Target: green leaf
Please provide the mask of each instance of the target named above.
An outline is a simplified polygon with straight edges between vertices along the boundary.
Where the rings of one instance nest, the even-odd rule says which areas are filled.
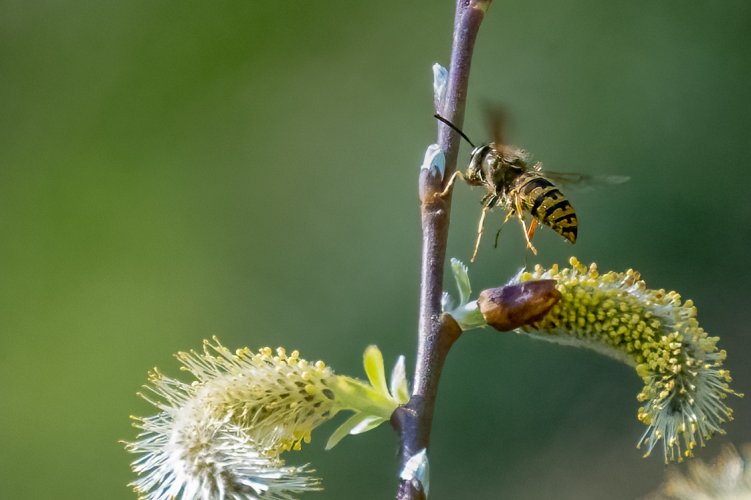
[[[406,377],[405,358],[402,354],[398,359],[391,373],[390,388],[391,397],[396,400],[401,404],[406,404],[409,399],[408,383]]]
[[[343,375],[339,375],[336,380],[336,385],[330,386],[335,392],[342,409],[346,409],[358,412],[362,412],[368,415],[377,415],[384,418],[389,418],[398,405],[388,392],[382,392],[377,390],[368,382],[348,377]]]
[[[358,424],[350,430],[349,434],[355,435],[363,433],[373,429],[377,427],[382,423],[386,421],[384,418],[375,416],[367,416]]]
[[[359,412],[354,414],[349,418],[334,431],[327,442],[325,449],[328,450],[334,447],[345,437],[350,434],[351,431],[365,420],[373,417]]]
[[[371,345],[365,350],[364,357],[364,366],[367,377],[373,387],[376,391],[388,396],[390,396],[388,390],[386,382],[384,362],[382,354],[376,345]]]
[[[471,287],[467,267],[459,259],[451,258],[451,267],[456,283],[457,288],[459,292],[459,300],[460,306],[465,304],[468,302],[471,295]]]

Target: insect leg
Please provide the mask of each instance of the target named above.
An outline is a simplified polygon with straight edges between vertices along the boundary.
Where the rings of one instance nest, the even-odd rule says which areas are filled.
[[[502,204],[506,206],[507,213],[500,227],[496,233],[494,243],[494,248],[498,248],[498,244],[501,231],[503,227],[508,221],[514,213],[514,209],[511,207],[507,207],[508,203],[506,201],[502,201]],[[494,201],[496,204],[499,200],[499,196],[495,195],[496,197]]]
[[[484,231],[484,223],[487,213],[491,208],[485,205],[482,210],[477,232],[477,237],[472,256],[470,260],[471,263],[474,263],[479,249],[479,245]]]
[[[497,249],[498,247],[498,243],[502,228],[502,226],[497,230],[494,242],[494,248]]]
[[[530,242],[531,241],[535,233],[538,226],[538,221],[534,216],[530,222],[530,226],[527,232],[527,238]]]
[[[451,191],[454,184],[457,178],[462,178],[460,179],[465,180],[464,176],[461,171],[457,170],[452,175],[446,185],[444,189],[441,193],[436,194],[437,197],[443,198]]]
[[[532,245],[529,233],[531,230],[534,235],[534,231],[530,225],[530,230],[528,230],[524,221],[521,200],[520,196],[516,196],[515,199],[516,214],[522,226],[524,234],[527,244],[527,246],[534,255],[537,255],[537,249]],[[533,223],[537,221],[533,218]],[[534,225],[535,229],[536,229],[536,224]]]
[[[504,219],[503,224],[505,224],[511,217],[511,216],[515,214],[515,213],[513,209],[509,209],[511,210],[508,210],[505,218]]]

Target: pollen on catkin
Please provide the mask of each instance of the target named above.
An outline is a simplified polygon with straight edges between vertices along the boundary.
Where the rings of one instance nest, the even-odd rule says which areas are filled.
[[[311,363],[301,358],[297,351],[288,352],[283,348],[263,348],[255,352],[245,348],[232,352],[214,337],[213,342],[205,341],[203,351],[180,352],[176,356],[185,371],[189,371],[195,380],[186,382],[166,376],[156,369],[151,372],[144,397],[160,411],[151,417],[134,417],[136,427],[141,430],[135,441],[125,443],[127,451],[140,455],[131,465],[139,477],[131,484],[142,499],[165,500],[179,497],[185,500],[209,500],[219,498],[230,500],[291,500],[303,492],[322,489],[308,466],[287,466],[280,456],[283,452],[300,449],[303,443],[308,443],[315,428],[342,410],[355,412],[336,432],[336,439],[329,441],[330,447],[347,435],[368,431],[387,420],[395,408],[406,401],[407,390],[403,359],[398,362],[392,375],[392,391],[386,387],[383,359],[377,347],[371,346],[365,350],[364,362],[369,382],[336,374],[321,361]]]
[[[309,467],[289,467],[279,458],[280,452],[300,448],[302,442],[309,441],[311,431],[338,411],[333,393],[328,387],[337,376],[321,362],[310,363],[300,358],[297,351],[288,354],[282,347],[273,352],[269,347],[253,352],[246,348],[232,352],[214,339],[213,343],[205,340],[203,351],[179,352],[176,357],[195,379],[188,383],[164,375],[155,368],[149,375],[148,394],[141,394],[161,411],[155,416],[134,419],[141,432],[135,442],[125,444],[128,451],[142,455],[132,465],[139,478],[131,484],[142,498],[153,499],[183,498],[198,499],[225,498],[230,499],[290,499],[300,492],[319,489],[319,480],[312,476]]]
[[[681,461],[684,456],[691,456],[697,444],[702,446],[715,433],[725,433],[720,425],[733,419],[732,411],[725,403],[728,394],[742,396],[730,388],[731,377],[728,370],[721,368],[727,352],[717,349],[718,337],[711,337],[700,327],[696,317],[696,308],[691,300],[682,301],[678,292],[648,289],[637,271],[599,273],[594,263],[588,267],[571,257],[571,267],[560,269],[556,264],[547,270],[537,265],[532,272],[521,271],[512,282],[545,279],[555,279],[562,298],[541,320],[517,331],[542,339],[569,345],[583,346],[613,357],[634,367],[645,385],[636,398],[643,404],[638,411],[638,419],[648,427],[637,446],[645,445],[647,457],[661,440],[665,461]]]

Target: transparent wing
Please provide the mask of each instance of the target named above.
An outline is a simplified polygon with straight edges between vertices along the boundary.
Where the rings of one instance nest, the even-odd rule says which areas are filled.
[[[507,123],[508,121],[508,113],[504,107],[496,103],[488,103],[484,103],[486,123],[488,128],[491,133],[491,136],[494,143],[499,144],[505,144]]]
[[[625,183],[631,178],[627,176],[611,175],[594,175],[564,172],[553,172],[545,170],[544,172],[540,172],[540,174],[551,181],[558,186],[566,188],[573,188],[580,191],[588,191],[605,186]]]

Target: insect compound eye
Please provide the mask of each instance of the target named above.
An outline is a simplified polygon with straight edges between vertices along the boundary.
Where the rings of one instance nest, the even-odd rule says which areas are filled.
[[[483,146],[478,146],[472,151],[471,156],[470,163],[468,167],[467,172],[470,177],[481,177],[482,173],[482,166],[483,162],[488,160],[488,152],[490,151],[490,147],[487,144]]]
[[[470,155],[473,162],[475,159],[480,160],[487,155],[487,153],[490,149],[489,145],[482,145],[474,148]]]

